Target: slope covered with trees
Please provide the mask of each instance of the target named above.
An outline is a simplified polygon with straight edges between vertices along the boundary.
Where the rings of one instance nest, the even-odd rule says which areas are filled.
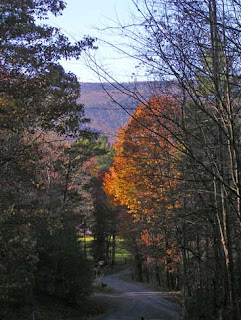
[[[86,116],[91,119],[90,128],[106,135],[109,141],[113,142],[116,140],[119,129],[124,127],[128,122],[131,116],[135,110],[141,99],[147,101],[158,93],[167,91],[167,87],[172,90],[173,94],[176,92],[176,85],[170,81],[152,82],[125,83],[120,84],[116,83],[81,83],[81,96],[78,100],[79,102],[84,104]]]

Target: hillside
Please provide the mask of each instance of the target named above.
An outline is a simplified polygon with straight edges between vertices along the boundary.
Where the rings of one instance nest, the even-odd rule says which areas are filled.
[[[85,104],[85,109],[86,117],[91,119],[90,129],[91,128],[107,135],[110,142],[114,141],[118,132],[119,128],[124,127],[128,122],[136,107],[141,101],[149,100],[149,98],[153,96],[153,92],[166,92],[168,86],[170,89],[170,83],[164,83],[141,82],[137,83],[129,83],[121,85],[115,84],[110,84],[106,83],[102,85],[98,83],[81,83],[81,96],[78,102]]]

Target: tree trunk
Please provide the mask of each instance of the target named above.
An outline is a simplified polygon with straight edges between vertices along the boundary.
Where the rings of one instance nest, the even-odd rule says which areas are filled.
[[[112,237],[112,246],[111,261],[111,267],[113,268],[115,264],[115,260],[116,246],[116,239],[115,232],[113,232]]]

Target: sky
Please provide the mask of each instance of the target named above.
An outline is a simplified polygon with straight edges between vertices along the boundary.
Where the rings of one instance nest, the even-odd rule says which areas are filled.
[[[133,10],[132,0],[66,0],[67,6],[62,15],[57,17],[51,16],[49,19],[49,23],[54,26],[59,27],[72,39],[80,40],[87,35],[103,39],[104,41],[117,43],[123,41],[117,36],[111,36],[106,34],[110,31],[103,31],[107,26],[114,25],[116,21],[127,22],[130,17]],[[135,62],[129,58],[127,58],[117,53],[115,49],[101,41],[97,43],[98,47],[96,51],[91,50],[91,54],[100,66],[104,68],[112,77],[118,81],[124,82],[134,80],[132,75],[135,71]],[[81,82],[99,82],[98,74],[90,69],[94,66],[91,62],[91,67],[87,67],[89,59],[85,53],[80,60],[61,61],[61,63],[67,71],[75,73]]]

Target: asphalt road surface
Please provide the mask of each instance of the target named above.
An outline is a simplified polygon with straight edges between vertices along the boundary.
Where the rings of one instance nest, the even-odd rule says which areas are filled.
[[[165,299],[168,295],[167,293],[159,292],[146,287],[139,283],[128,282],[120,279],[120,277],[131,271],[125,270],[112,275],[110,275],[103,277],[102,282],[107,284],[107,288],[111,288],[115,291],[106,294],[102,293],[96,294],[98,296],[109,304],[111,307],[109,314],[101,318],[100,320],[181,320],[180,311],[181,313],[180,306],[169,299]]]

